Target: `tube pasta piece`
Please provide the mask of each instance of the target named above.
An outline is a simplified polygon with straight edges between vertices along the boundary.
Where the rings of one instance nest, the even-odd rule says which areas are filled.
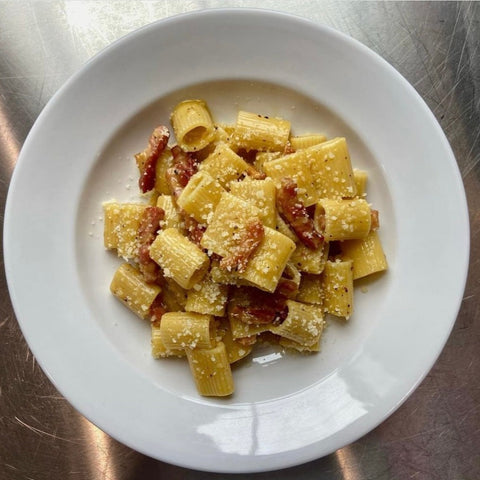
[[[237,285],[240,279],[236,271],[228,271],[220,267],[220,263],[217,259],[217,261],[211,261],[210,275],[214,282],[225,285]]]
[[[251,258],[244,272],[238,274],[242,279],[246,280],[258,288],[272,293],[276,289],[285,267],[291,255],[295,248],[294,242],[284,235],[268,227],[265,226],[263,239]]]
[[[231,364],[249,355],[253,349],[253,345],[244,345],[238,341],[233,338],[231,329],[229,321],[225,319],[222,319],[219,327],[217,330],[221,335],[221,340],[225,346],[229,362]]]
[[[172,228],[176,228],[180,230],[181,217],[177,210],[172,195],[161,194],[157,199],[156,207],[162,208],[164,212],[164,217],[160,224],[163,229]]]
[[[353,311],[353,264],[352,260],[327,261],[323,275],[323,286],[325,298],[324,307],[325,311],[336,316],[343,317],[348,320]]]
[[[163,278],[162,285],[162,297],[168,311],[180,311],[184,310],[187,302],[188,290],[184,289],[176,282],[171,278]]]
[[[207,271],[209,266],[209,260],[207,255],[198,247],[192,242],[182,235],[177,229],[170,228],[160,232],[150,248],[150,255],[152,259],[162,267],[165,277],[172,278],[183,288],[188,289],[201,280]]]
[[[209,111],[206,104],[203,100],[187,100],[178,104],[173,111],[171,115],[171,121],[178,144],[184,151],[191,152],[200,150],[211,142],[215,135],[213,122]]]
[[[238,272],[234,271],[229,271],[220,267],[220,262],[217,260],[211,260],[210,275],[213,281],[219,284],[226,285],[235,285],[252,286],[249,282],[245,280],[240,277]]]
[[[260,333],[267,331],[269,331],[272,326],[271,324],[257,324],[259,325],[249,324],[245,323],[231,315],[228,316],[233,339],[237,340],[249,337],[255,336]]]
[[[146,283],[140,271],[128,263],[124,263],[116,271],[110,285],[110,291],[125,305],[140,318],[145,319],[149,318],[150,314],[150,309],[155,299],[161,291],[160,286]]]
[[[234,390],[233,378],[225,346],[221,341],[214,348],[206,349],[187,349],[186,351],[189,364],[198,392],[204,396],[227,396],[232,394]]]
[[[208,314],[220,317],[225,314],[225,309],[228,298],[228,286],[219,284],[213,281],[211,277],[207,276],[198,284],[188,291],[187,301],[185,307],[185,311],[195,312],[203,314]]]
[[[159,194],[170,194],[170,189],[168,183],[166,179],[166,173],[168,169],[172,166],[173,162],[173,157],[170,148],[166,148],[160,155],[158,159],[156,164],[155,175],[155,191]]]
[[[310,164],[311,160],[310,149],[303,149],[291,154],[283,156],[277,159],[265,162],[263,165],[263,169],[266,174],[274,180],[277,188],[280,188],[283,178],[290,178],[296,185],[296,193],[300,201],[307,207],[315,204],[319,198],[316,185],[312,176]]]
[[[177,200],[178,205],[186,212],[195,218],[199,223],[207,224],[220,200],[222,193],[226,191],[214,178],[204,171],[200,171],[193,175]]]
[[[291,257],[291,261],[299,271],[312,274],[320,274],[323,270],[328,257],[329,247],[328,243],[324,242],[318,249],[310,249],[301,243],[297,243],[295,250]]]
[[[216,147],[220,144],[225,144],[232,148],[232,134],[234,130],[234,125],[218,124],[217,122],[214,126],[214,135],[210,143],[200,151],[196,152],[196,157],[198,160],[203,162],[206,158],[212,154]]]
[[[232,181],[235,181],[242,177],[247,175],[251,168],[249,164],[232,150],[227,144],[221,144],[223,143],[217,145],[215,149],[200,165],[200,170],[205,172],[219,182],[222,187],[227,188]]]
[[[321,199],[316,206],[314,220],[318,230],[323,232],[326,242],[341,240],[362,239],[366,237],[370,231],[372,219],[371,210],[365,199],[346,199],[342,200],[330,199]]]
[[[189,348],[210,348],[214,346],[215,342],[215,327],[212,315],[205,315],[192,312],[167,312],[162,317],[160,323],[160,337],[166,349],[173,351]]]
[[[368,176],[367,172],[362,170],[356,169],[353,170],[353,171],[355,186],[356,184],[356,196],[362,198],[366,197],[366,188],[368,177]]]
[[[355,280],[387,269],[387,261],[377,232],[372,230],[364,240],[350,240],[342,243],[342,255],[349,258],[353,261],[353,279]]]
[[[230,193],[244,200],[252,203],[259,211],[259,217],[263,224],[274,229],[276,225],[276,208],[275,204],[276,194],[276,189],[275,184],[271,178],[267,178],[263,180],[255,180],[247,177],[242,181],[230,183]]]
[[[306,353],[319,352],[320,350],[320,339],[315,343],[311,345],[305,345],[294,341],[284,337],[280,337],[279,344],[283,347],[291,350],[295,350],[302,353]]]
[[[270,151],[283,151],[290,135],[290,122],[280,118],[272,118],[245,111],[239,111],[237,117],[234,134],[234,143],[239,148],[243,148],[247,150]]]
[[[121,208],[119,203],[114,202],[103,203],[104,219],[104,244],[105,248],[110,249],[117,249],[118,246],[120,222],[120,212]]]
[[[322,333],[324,327],[323,310],[320,306],[311,304],[305,304],[291,300],[287,300],[286,304],[288,309],[287,317],[281,325],[272,327],[270,330],[271,332],[303,345],[310,346],[318,342]]]
[[[222,123],[216,123],[214,129],[215,127],[215,136],[213,141],[217,144],[221,143],[230,144],[232,141],[232,137],[236,126]]]
[[[157,359],[160,358],[173,357],[171,356],[182,357],[186,355],[185,350],[171,350],[166,347],[161,337],[160,330],[160,322],[152,322],[151,327],[151,353],[153,357]]]
[[[225,191],[221,197],[218,203],[212,218],[201,240],[201,246],[223,257],[233,254],[240,236],[240,231],[244,230],[248,222],[255,218],[259,219],[259,211],[254,205],[239,198]]]
[[[136,259],[138,255],[138,250],[137,231],[141,221],[144,211],[148,205],[142,204],[121,204],[114,202],[103,203],[104,213],[104,244],[106,248],[112,249],[116,249],[118,256],[123,257],[125,260]]]
[[[264,173],[263,164],[269,161],[275,160],[283,156],[282,152],[257,152],[255,158],[254,163],[254,167],[259,171]]]
[[[339,137],[309,148],[303,151],[309,152],[311,171],[315,186],[318,192],[320,198],[329,198],[352,197],[356,196],[356,189],[350,157],[346,141],[344,137]]]
[[[317,145],[326,141],[327,139],[325,135],[319,134],[306,134],[308,135],[295,136],[291,136],[289,141],[290,141],[291,148],[295,151]]]
[[[302,274],[301,280],[296,298],[297,301],[304,303],[310,304],[323,305],[324,301],[324,295],[322,277],[321,275],[307,274]]]

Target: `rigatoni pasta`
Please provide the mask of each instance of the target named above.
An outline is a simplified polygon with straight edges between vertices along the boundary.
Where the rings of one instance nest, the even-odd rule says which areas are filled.
[[[145,195],[140,203],[104,203],[104,246],[126,260],[115,273],[110,288],[112,293],[140,318],[150,321],[151,353],[154,358],[186,357],[199,395],[228,396],[235,392],[230,364],[246,362],[258,342],[274,344],[279,348],[303,354],[319,353],[327,322],[336,317],[350,319],[354,311],[354,280],[386,270],[387,264],[379,234],[379,214],[366,200],[367,172],[353,169],[346,139],[340,136],[329,139],[321,134],[292,134],[289,120],[240,110],[234,125],[215,123],[204,100],[185,100],[173,108],[171,119],[177,144],[169,145],[171,131],[165,126],[156,127],[146,149],[135,156],[140,173],[139,187]]]
[[[176,106],[171,115],[171,121],[179,146],[184,150],[188,152],[201,150],[209,144],[215,134],[213,122],[206,104],[203,100],[186,100]]]
[[[199,393],[204,396],[227,396],[232,394],[234,390],[233,378],[225,346],[222,342],[218,342],[215,347],[207,349],[198,348],[192,349],[187,349],[186,352],[191,371]]]
[[[111,292],[134,313],[141,318],[149,318],[151,315],[151,307],[161,290],[160,286],[149,284],[145,281],[140,271],[128,263],[123,263],[116,271],[110,285]]]
[[[214,329],[213,316],[190,312],[167,312],[163,314],[160,323],[160,337],[166,349],[171,351],[200,348],[212,348],[215,343],[215,333]]]
[[[197,282],[201,281],[208,269],[209,264],[209,260],[206,254],[201,251],[199,247],[185,237],[176,228],[167,228],[159,233],[149,249],[150,256],[163,270],[165,276],[171,278],[182,287],[186,289],[192,288]]]
[[[275,118],[239,110],[233,136],[236,146],[247,150],[266,151],[280,151],[284,150],[288,140],[290,132],[290,122],[280,118]]]

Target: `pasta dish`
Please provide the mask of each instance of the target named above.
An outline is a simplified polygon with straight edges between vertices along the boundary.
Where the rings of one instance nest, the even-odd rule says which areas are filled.
[[[152,355],[156,358],[175,356],[187,358],[199,394],[207,396],[228,396],[234,391],[231,365],[249,355],[257,342],[274,343],[287,350],[309,354],[318,353],[328,314],[347,322],[354,310],[354,280],[388,269],[378,232],[380,215],[366,200],[367,172],[352,168],[346,139],[342,137],[328,139],[320,133],[292,135],[290,121],[239,110],[235,125],[215,123],[204,100],[186,100],[177,105],[171,114],[171,125],[177,143],[170,145],[171,128],[161,125],[154,129],[144,150],[135,156],[139,172],[139,188],[146,200],[142,203],[120,203],[112,201],[104,204],[104,245],[126,261],[115,271],[110,287],[111,292],[135,314],[150,323]]]

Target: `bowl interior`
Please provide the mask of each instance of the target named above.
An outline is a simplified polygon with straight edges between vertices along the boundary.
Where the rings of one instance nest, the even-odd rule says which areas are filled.
[[[380,211],[382,227],[380,233],[391,269],[395,264],[395,222],[389,190],[381,163],[373,156],[367,143],[348,125],[347,121],[311,98],[289,88],[264,82],[241,80],[224,80],[193,85],[163,96],[138,112],[123,125],[104,146],[83,187],[83,192],[77,212],[76,259],[85,303],[91,307],[95,321],[101,328],[107,341],[112,342],[118,353],[161,388],[181,396],[186,396],[199,401],[186,361],[182,359],[153,360],[150,355],[150,325],[138,319],[111,295],[108,288],[114,272],[122,260],[103,248],[103,223],[102,202],[114,199],[121,202],[146,202],[138,192],[138,174],[133,155],[144,148],[154,127],[160,124],[169,125],[169,114],[179,101],[194,97],[206,100],[216,121],[233,125],[238,109],[290,119],[294,134],[323,133],[329,138],[342,135],[347,138],[353,166],[369,172],[368,199]],[[294,394],[324,379],[362,349],[362,344],[380,319],[385,316],[384,308],[391,283],[390,272],[365,281],[355,289],[355,312],[348,322],[329,316],[320,353],[311,355],[291,354],[266,344],[257,345],[253,354],[234,366],[235,394],[231,399],[220,401],[231,403],[259,402]]]

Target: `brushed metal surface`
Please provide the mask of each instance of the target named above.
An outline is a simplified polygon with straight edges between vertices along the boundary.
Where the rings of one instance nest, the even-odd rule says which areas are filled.
[[[460,313],[449,341],[433,369],[412,396],[386,421],[365,437],[325,458],[281,472],[235,476],[240,479],[326,479],[330,480],[411,479],[471,480],[480,478],[480,111],[480,2],[391,2],[265,1],[260,4],[254,1],[187,0],[174,2],[162,1],[48,1],[44,2],[0,1],[0,195],[3,214],[9,181],[20,149],[37,116],[56,90],[93,55],[118,38],[147,23],[182,12],[225,6],[269,8],[294,13],[333,27],[361,41],[385,58],[409,80],[430,107],[446,133],[456,156],[466,189],[471,220],[471,256],[469,277]],[[2,267],[0,277],[0,480],[87,479],[129,480],[158,478],[199,480],[230,477],[182,469],[148,458],[115,441],[84,418],[59,394],[36,363],[21,334],[12,309]]]

